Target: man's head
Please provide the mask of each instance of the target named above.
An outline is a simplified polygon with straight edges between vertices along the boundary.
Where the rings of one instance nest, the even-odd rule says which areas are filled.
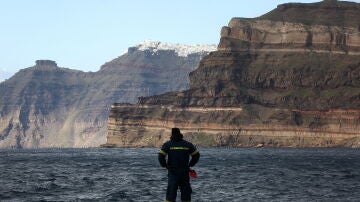
[[[175,141],[179,141],[183,139],[183,135],[180,133],[180,129],[178,128],[172,128],[171,137],[170,139]]]

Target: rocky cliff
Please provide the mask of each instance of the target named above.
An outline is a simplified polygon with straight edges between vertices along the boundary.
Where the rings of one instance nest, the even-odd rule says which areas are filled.
[[[326,0],[321,2],[306,4],[293,3],[280,5],[272,11],[254,19],[232,18],[228,26],[222,28],[220,41],[217,51],[211,53],[202,60],[196,70],[190,73],[190,89],[185,91],[171,92],[159,96],[141,97],[136,105],[114,104],[111,108],[108,125],[107,146],[158,146],[168,138],[169,129],[175,126],[181,128],[187,138],[200,145],[211,146],[291,146],[301,147],[322,146],[343,146],[360,147],[360,3]]]
[[[98,72],[83,72],[57,66],[56,62],[48,60],[37,60],[35,66],[21,70],[12,77],[0,84],[0,148],[9,147],[23,148],[46,147],[81,147],[98,146],[106,141],[108,111],[112,102],[117,102],[135,103],[138,96],[147,96],[175,90],[183,90],[189,87],[188,73],[196,67],[203,56],[207,55],[209,51],[215,49],[214,45],[202,46],[174,44],[147,41],[131,48],[126,53],[111,61],[104,64]]]

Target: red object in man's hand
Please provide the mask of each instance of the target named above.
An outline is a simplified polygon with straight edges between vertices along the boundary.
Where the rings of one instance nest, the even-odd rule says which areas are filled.
[[[197,178],[197,174],[195,170],[190,169],[189,172],[189,176],[193,178]]]

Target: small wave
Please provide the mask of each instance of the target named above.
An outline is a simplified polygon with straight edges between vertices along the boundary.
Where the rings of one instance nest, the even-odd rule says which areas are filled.
[[[55,190],[60,188],[62,187],[58,185],[54,182],[45,182],[47,183],[38,184],[34,185],[33,189],[37,192],[41,192],[51,190]]]
[[[9,191],[3,194],[0,194],[0,199],[3,200],[7,199],[11,199],[15,197],[24,198],[27,196],[25,195],[31,194],[29,192],[20,190],[12,190],[10,191]]]
[[[107,196],[107,200],[112,201],[119,201],[119,199],[131,199],[125,191],[117,191],[113,193],[112,193]]]
[[[85,185],[92,186],[95,184],[94,180],[93,180],[88,177],[83,177],[82,180],[87,184]]]
[[[12,198],[10,194],[10,193],[5,194],[7,193],[0,193],[0,199],[4,200],[9,199],[11,199]]]

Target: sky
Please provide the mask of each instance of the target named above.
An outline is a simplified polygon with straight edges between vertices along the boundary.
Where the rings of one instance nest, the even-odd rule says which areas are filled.
[[[85,71],[98,71],[102,64],[115,58],[127,51],[127,48],[148,40],[176,43],[193,44],[219,44],[221,26],[226,26],[232,17],[257,17],[275,8],[279,4],[290,2],[299,2],[308,3],[317,1],[311,0],[247,0],[140,0],[0,0],[0,81],[8,78],[20,69],[26,68],[34,65],[35,60],[42,59],[56,60],[58,66]]]

